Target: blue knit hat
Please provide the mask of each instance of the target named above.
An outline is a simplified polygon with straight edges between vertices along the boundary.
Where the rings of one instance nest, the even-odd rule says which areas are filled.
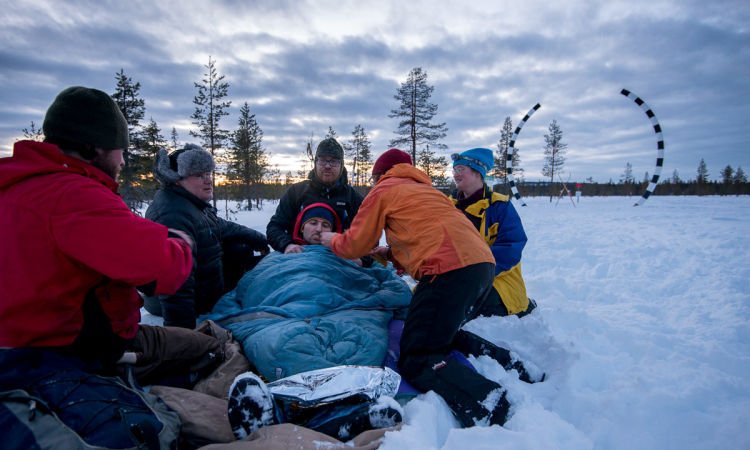
[[[482,178],[485,178],[487,173],[494,165],[494,159],[492,151],[486,148],[474,148],[465,151],[459,154],[450,155],[453,161],[453,167],[461,165],[467,166],[481,174]]]
[[[329,222],[332,228],[333,228],[336,223],[333,212],[329,209],[322,206],[315,206],[304,211],[300,223],[302,227],[309,219],[315,218],[320,218],[325,220]]]

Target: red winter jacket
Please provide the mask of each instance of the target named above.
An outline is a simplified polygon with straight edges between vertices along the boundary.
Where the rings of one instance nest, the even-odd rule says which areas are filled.
[[[142,301],[134,286],[155,284],[156,293],[170,294],[176,291],[193,269],[190,246],[180,239],[168,238],[168,228],[134,215],[116,193],[117,184],[111,177],[88,163],[63,154],[55,145],[30,141],[20,141],[15,144],[13,157],[0,158],[0,347],[57,347],[71,345],[81,333],[83,325],[83,304],[86,297],[95,298],[109,322],[113,333],[123,339],[132,339],[137,332]]]

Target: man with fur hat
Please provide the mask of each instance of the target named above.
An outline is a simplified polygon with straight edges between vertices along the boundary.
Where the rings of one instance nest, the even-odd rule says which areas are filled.
[[[527,239],[520,217],[511,202],[509,196],[494,192],[484,181],[488,171],[494,167],[494,159],[492,151],[486,148],[473,148],[452,156],[453,164],[453,175],[457,189],[450,198],[474,225],[489,246],[495,258],[495,275],[492,291],[480,314],[504,316],[516,314],[520,317],[535,309],[536,303],[527,297],[526,289],[521,270],[521,258]]]
[[[220,297],[234,287],[243,273],[253,267],[269,251],[265,235],[255,230],[220,218],[209,202],[213,196],[212,172],[215,166],[211,154],[195,144],[186,144],[183,148],[167,154],[166,150],[158,151],[154,173],[162,185],[146,212],[146,218],[169,227],[186,232],[194,241],[194,267],[188,279],[176,293],[158,298],[150,297],[146,299],[146,309],[153,314],[163,316],[165,325],[189,328],[195,328],[197,316],[209,312]]]
[[[307,206],[313,203],[325,203],[332,207],[341,221],[343,229],[349,228],[352,220],[356,214],[362,201],[362,195],[349,185],[346,170],[344,166],[344,152],[342,146],[333,138],[326,138],[318,144],[315,155],[315,168],[308,174],[308,179],[290,186],[280,200],[275,213],[270,220],[266,231],[270,245],[277,251],[287,253],[302,252],[301,246],[294,242],[295,222],[298,214]]]
[[[89,445],[116,448],[136,442],[156,443],[175,431],[159,420],[140,398],[110,377],[127,351],[136,350],[146,328],[139,325],[142,300],[135,287],[158,294],[173,294],[187,278],[192,268],[191,239],[183,233],[135,216],[118,195],[116,178],[124,165],[123,153],[129,145],[128,125],[117,105],[104,91],[83,87],[71,87],[61,91],[47,111],[43,125],[45,142],[23,141],[15,142],[13,156],[0,159],[0,330],[0,390],[43,400],[44,408],[28,410],[23,418],[36,416],[40,424],[53,415],[61,430],[73,431]],[[5,444],[15,448],[34,448],[33,437],[23,425],[5,430]],[[112,398],[128,403],[128,421]],[[9,423],[9,408],[0,407],[0,423]]]
[[[349,230],[343,233],[322,233],[322,242],[342,258],[355,258],[371,253],[387,258],[405,269],[418,283],[406,318],[400,345],[399,369],[402,376],[414,386],[423,391],[433,390],[444,398],[463,427],[473,426],[478,422],[501,425],[505,423],[510,405],[501,385],[482,376],[450,356],[452,349],[471,350],[461,348],[464,331],[459,329],[465,322],[475,317],[491,291],[495,262],[489,248],[473,226],[453,205],[448,198],[433,187],[429,176],[413,166],[409,154],[399,149],[390,149],[382,154],[373,165],[372,174],[375,185],[364,200]],[[374,248],[378,243],[384,229],[388,247]]]

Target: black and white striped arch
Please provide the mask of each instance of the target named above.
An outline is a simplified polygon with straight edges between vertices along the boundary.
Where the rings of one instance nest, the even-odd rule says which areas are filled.
[[[633,206],[642,205],[654,191],[658,182],[663,167],[664,157],[664,151],[665,147],[661,127],[655,115],[649,106],[642,99],[626,89],[622,89],[621,94],[633,100],[645,113],[650,120],[657,138],[657,154],[656,167],[653,175],[643,195]]]
[[[522,199],[520,194],[513,174],[512,161],[516,151],[514,145],[522,128],[528,120],[541,106],[538,102],[534,107],[531,108],[518,125],[515,130],[509,143],[505,168],[512,194],[523,206],[527,206]]]

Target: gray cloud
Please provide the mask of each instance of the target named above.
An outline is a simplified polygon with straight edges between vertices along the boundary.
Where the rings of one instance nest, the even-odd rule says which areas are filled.
[[[452,3],[376,4],[345,4],[339,8],[337,2],[212,2],[211,6],[196,2],[111,3],[102,8],[99,2],[36,2],[21,6],[8,5],[6,25],[0,31],[0,38],[7,43],[0,52],[0,154],[9,154],[13,142],[32,119],[40,126],[45,109],[57,92],[69,85],[82,84],[114,92],[116,73],[121,69],[140,84],[147,110],[166,135],[177,126],[181,141],[188,141],[194,84],[202,78],[210,55],[230,85],[231,114],[221,123],[227,129],[235,128],[239,107],[247,101],[263,130],[267,149],[281,161],[298,159],[310,135],[319,140],[331,125],[345,141],[358,123],[370,134],[375,154],[385,150],[398,122],[387,115],[397,106],[393,95],[412,67],[423,67],[435,89],[432,100],[440,106],[435,121],[446,122],[449,131],[444,143],[453,151],[476,146],[494,147],[506,115],[516,123],[537,101],[543,105],[524,129],[517,143],[528,178],[537,179],[542,168],[543,136],[553,118],[562,127],[569,150],[566,170],[575,179],[617,180],[629,161],[637,178],[655,169],[656,140],[647,118],[638,107],[618,92],[625,87],[648,101],[662,124],[667,148],[663,176],[677,169],[684,179],[694,176],[699,159],[704,157],[714,178],[726,164],[750,169],[745,121],[750,115],[750,40],[748,34],[750,7],[743,2],[642,2],[570,3],[562,7],[532,0],[509,10],[480,2],[471,8],[456,8]]]

